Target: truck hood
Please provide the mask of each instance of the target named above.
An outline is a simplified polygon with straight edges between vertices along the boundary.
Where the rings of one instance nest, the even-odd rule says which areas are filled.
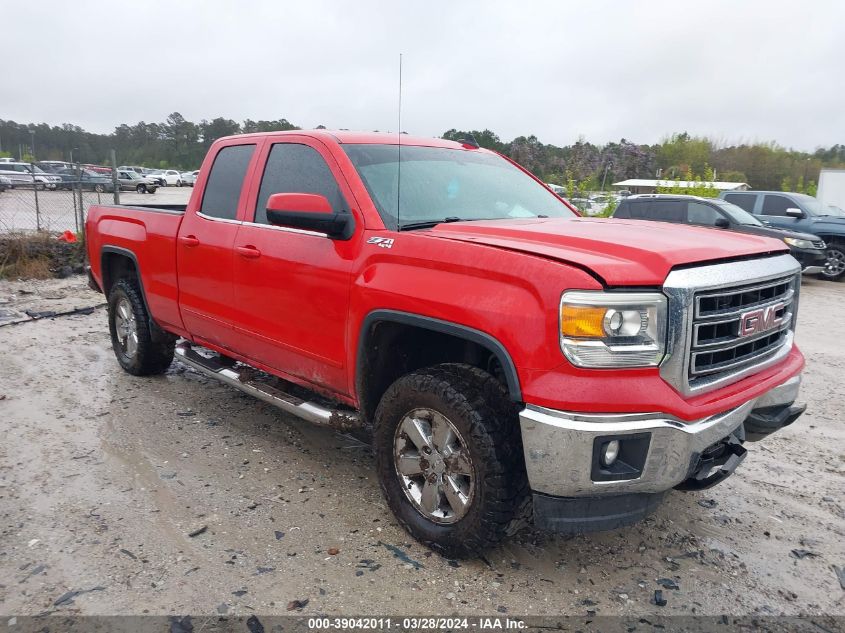
[[[589,269],[609,286],[660,286],[672,268],[681,265],[749,256],[789,252],[784,242],[770,238],[721,230],[638,220],[583,218],[550,218],[510,219],[447,223],[436,226],[426,233],[438,238],[464,241],[542,256]]]

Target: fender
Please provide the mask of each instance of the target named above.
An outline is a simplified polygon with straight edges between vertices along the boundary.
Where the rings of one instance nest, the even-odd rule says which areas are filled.
[[[509,353],[499,340],[486,333],[463,325],[426,316],[388,309],[377,309],[367,314],[362,323],[359,334],[356,362],[356,389],[360,399],[363,392],[363,383],[364,365],[366,358],[365,348],[372,325],[377,322],[391,322],[414,326],[449,335],[476,343],[492,353],[500,363],[506,380],[509,395],[514,402],[522,402],[522,395],[517,371]]]
[[[111,286],[111,279],[107,279],[107,269],[105,265],[105,255],[111,253],[127,257],[133,262],[137,275],[138,284],[145,309],[149,317],[149,323],[152,335],[156,340],[160,336],[169,336],[155,321],[153,317],[148,303],[142,278],[141,269],[137,257],[134,252],[128,249],[121,247],[106,245],[101,248],[100,259],[100,269],[103,292],[108,300],[108,296],[104,290]]]

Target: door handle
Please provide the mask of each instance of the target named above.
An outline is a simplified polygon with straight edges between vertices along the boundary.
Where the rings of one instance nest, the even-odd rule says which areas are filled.
[[[257,258],[261,256],[261,251],[253,246],[236,246],[235,249],[237,253],[243,257],[253,259]]]
[[[199,239],[192,235],[182,236],[178,239],[181,243],[188,247],[194,247],[199,245],[200,243]]]

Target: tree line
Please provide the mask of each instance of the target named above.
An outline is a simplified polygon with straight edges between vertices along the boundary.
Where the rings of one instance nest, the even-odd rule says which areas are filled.
[[[753,188],[813,191],[822,167],[845,168],[845,144],[835,144],[809,153],[786,148],[774,143],[746,143],[730,145],[685,133],[672,134],[656,144],[638,144],[625,139],[604,144],[593,144],[581,138],[572,145],[560,146],[542,143],[535,135],[521,136],[505,142],[491,130],[459,130],[452,128],[443,133],[443,138],[460,140],[473,136],[480,146],[498,151],[518,162],[545,181],[565,186],[575,182],[579,190],[608,189],[611,183],[630,178],[659,178],[666,181],[692,179],[748,182]],[[286,119],[237,121],[222,117],[193,123],[174,111],[164,122],[153,123],[121,124],[108,134],[93,133],[71,124],[52,126],[46,123],[26,124],[0,119],[0,156],[30,159],[33,153],[38,160],[70,160],[107,164],[111,150],[115,149],[119,163],[162,168],[194,169],[199,166],[208,148],[217,139],[231,134],[302,129]]]

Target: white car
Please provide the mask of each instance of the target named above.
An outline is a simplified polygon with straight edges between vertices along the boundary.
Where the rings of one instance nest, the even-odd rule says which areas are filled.
[[[14,188],[10,179],[4,176],[0,176],[0,193],[4,192],[8,189]]]
[[[49,174],[37,167],[28,163],[5,161],[0,164],[0,176],[4,176],[10,180],[13,185],[34,186],[40,189],[56,189],[58,184],[62,182],[61,177]]]
[[[166,186],[170,186],[173,185],[181,187],[183,184],[182,175],[176,170],[161,170],[161,173],[156,175],[160,178],[164,180]]]
[[[182,172],[181,176],[183,184],[194,187],[199,171],[200,170],[193,170],[195,171]]]

